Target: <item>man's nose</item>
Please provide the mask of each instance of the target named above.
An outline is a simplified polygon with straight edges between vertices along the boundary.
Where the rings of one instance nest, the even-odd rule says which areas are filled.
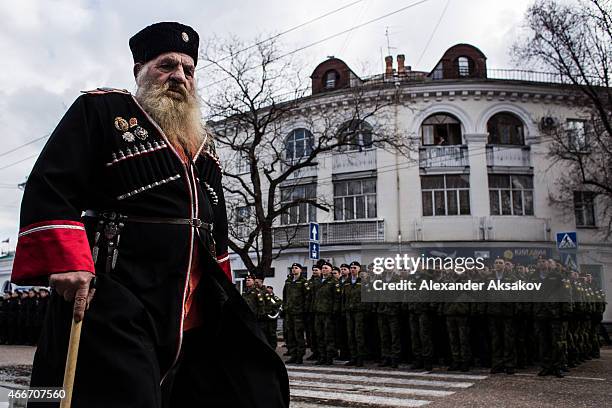
[[[186,84],[187,80],[183,69],[181,65],[179,64],[177,68],[173,71],[171,76],[170,78],[175,81],[182,84]]]

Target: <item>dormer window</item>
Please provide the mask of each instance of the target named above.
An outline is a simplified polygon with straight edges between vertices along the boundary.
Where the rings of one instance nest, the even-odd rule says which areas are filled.
[[[325,74],[324,79],[324,84],[326,89],[333,89],[335,88],[337,84],[338,74],[335,70],[330,70]]]
[[[469,58],[465,56],[461,56],[457,58],[457,65],[458,73],[459,77],[468,77],[471,75],[471,71],[470,66],[471,66]]]

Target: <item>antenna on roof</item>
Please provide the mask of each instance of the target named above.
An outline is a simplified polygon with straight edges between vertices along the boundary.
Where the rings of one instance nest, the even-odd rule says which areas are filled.
[[[385,33],[385,34],[387,41],[387,48],[388,52],[387,55],[391,55],[391,49],[395,49],[397,47],[391,47],[390,45],[390,41],[389,26],[386,26]]]

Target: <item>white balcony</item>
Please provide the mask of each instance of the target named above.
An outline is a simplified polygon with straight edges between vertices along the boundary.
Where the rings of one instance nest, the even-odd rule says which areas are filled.
[[[376,156],[376,149],[366,149],[361,151],[341,152],[336,152],[332,154],[332,172],[336,174],[371,170],[375,170],[377,165]]]
[[[540,218],[529,216],[492,216],[486,218],[483,226],[486,230],[487,240],[496,241],[547,241],[551,239],[550,219]]]
[[[530,146],[510,146],[488,145],[486,148],[486,154],[487,166],[494,167],[531,167],[530,152]]]
[[[466,145],[452,145],[448,146],[424,146],[419,148],[419,164],[420,168],[437,168],[460,167],[465,167],[469,165],[468,158],[468,151]]]
[[[384,242],[385,238],[385,229],[384,220],[354,220],[352,221],[338,221],[326,223],[319,223],[321,236],[320,243],[322,245],[338,244],[347,243],[356,244],[378,242]],[[274,228],[273,237],[273,243],[274,247],[285,246],[307,246],[309,238],[308,224],[302,225],[280,226]]]

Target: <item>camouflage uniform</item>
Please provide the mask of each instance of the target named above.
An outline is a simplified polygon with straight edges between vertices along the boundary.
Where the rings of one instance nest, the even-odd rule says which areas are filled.
[[[346,323],[350,356],[349,365],[363,366],[363,360],[366,356],[365,335],[365,310],[367,306],[361,300],[362,283],[360,278],[356,278],[354,283],[350,277],[343,287],[343,295],[346,312]]]
[[[291,277],[286,280],[283,292],[283,307],[285,319],[284,323],[287,328],[287,337],[286,341],[289,353],[292,358],[292,362],[301,361],[305,353],[304,324],[305,303],[309,287],[306,279],[301,276],[296,279]]]
[[[322,280],[321,284],[314,295],[313,308],[315,315],[315,330],[319,354],[319,364],[332,364],[333,360],[336,356],[335,336],[334,311],[338,310],[341,294],[340,283],[331,276]]]

